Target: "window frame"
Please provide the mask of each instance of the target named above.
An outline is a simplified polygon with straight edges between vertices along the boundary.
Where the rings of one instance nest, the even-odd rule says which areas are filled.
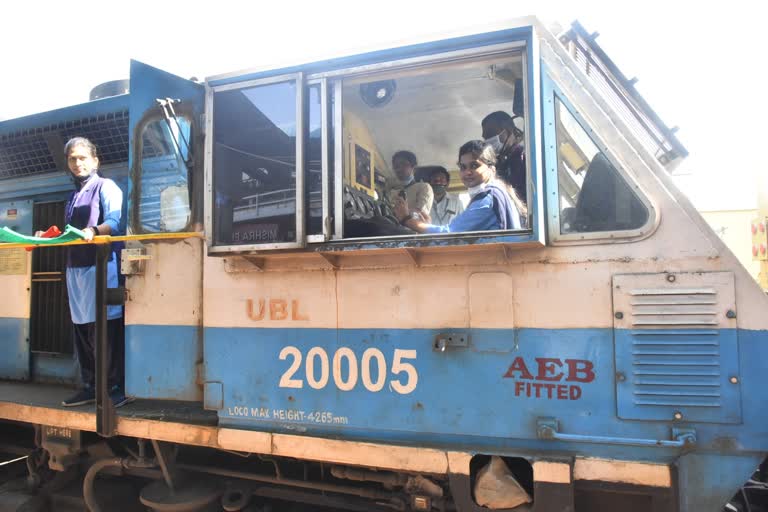
[[[281,249],[300,249],[306,246],[304,190],[305,155],[304,140],[306,92],[305,74],[297,72],[215,86],[206,85],[205,107],[206,111],[205,168],[205,212],[206,238],[209,253],[230,253],[259,251]],[[296,189],[295,194],[296,242],[278,242],[259,244],[215,244],[213,215],[214,216],[213,200],[215,193],[215,182],[213,174],[213,156],[214,134],[213,126],[215,93],[288,82],[294,82],[296,86],[295,106],[296,110]]]
[[[550,245],[620,243],[625,243],[648,237],[654,232],[659,223],[659,211],[649,194],[642,188],[600,136],[596,133],[563,91],[549,75],[546,69],[542,69],[542,94],[543,141],[547,195],[547,229]],[[559,100],[574,118],[590,139],[608,160],[639,200],[648,209],[648,219],[641,227],[629,230],[623,230],[565,233],[561,233],[560,218],[560,192],[558,170],[558,145],[556,129],[557,116],[555,99]]]
[[[545,243],[546,225],[544,202],[541,144],[541,85],[539,43],[534,26],[523,26],[498,31],[391,49],[351,57],[275,70],[253,70],[210,77],[206,82],[206,173],[205,222],[209,253],[238,253],[261,252],[264,256],[272,249],[304,249],[311,252],[343,251],[494,244],[543,247]],[[525,135],[529,219],[528,228],[521,230],[426,234],[357,238],[341,238],[343,227],[343,82],[345,78],[472,60],[491,59],[518,51],[522,60],[526,126]],[[332,83],[333,109],[327,104],[322,113],[323,139],[323,235],[307,236],[302,229],[304,244],[213,245],[213,189],[212,185],[213,93],[227,89],[236,89],[263,83],[280,81],[304,73],[301,91],[306,97],[309,85],[319,82],[324,90],[323,101],[330,101],[329,91]],[[331,117],[334,121],[334,145],[329,147],[328,132]],[[336,214],[332,223],[327,216],[331,200]],[[305,116],[300,120],[302,140],[307,121]],[[333,153],[334,169],[329,169],[327,158]],[[334,177],[334,188],[330,190],[328,184],[331,171]],[[299,173],[303,180],[303,167]]]
[[[306,239],[306,244],[322,243],[330,240],[333,232],[328,221],[330,214],[330,199],[332,195],[330,188],[330,171],[329,167],[330,163],[329,158],[331,148],[329,146],[330,141],[329,131],[330,123],[328,85],[329,81],[325,78],[313,79],[308,78],[304,86],[307,99],[309,102],[309,96],[308,91],[310,87],[319,85],[320,102],[321,146],[321,193],[322,215],[322,234],[307,234]],[[309,122],[309,115],[308,110],[305,119]],[[306,200],[309,201],[309,195]]]
[[[143,136],[150,124],[157,121],[167,121],[161,112],[151,110],[140,120],[136,127],[137,138],[135,158],[142,162],[139,167],[136,175],[130,178],[128,195],[133,199],[129,208],[131,212],[131,218],[125,225],[130,227],[131,232],[139,234],[152,233],[159,233],[163,231],[148,231],[143,228],[141,213],[141,195],[143,188],[143,178],[145,173],[143,165]],[[183,103],[175,107],[177,117],[185,119],[190,124],[190,135],[188,140],[191,166],[187,167],[187,188],[190,199],[189,205],[190,211],[189,219],[185,227],[175,232],[181,232],[189,230],[196,221],[196,207],[198,195],[195,190],[194,181],[196,155],[195,154],[195,132],[200,130],[193,112]]]
[[[520,40],[514,42],[474,48],[462,51],[441,53],[419,58],[405,59],[326,73],[321,74],[324,78],[333,77],[335,97],[333,114],[336,120],[334,137],[336,141],[343,141],[343,105],[342,100],[344,79],[366,77],[376,81],[377,75],[413,69],[424,69],[430,66],[457,64],[475,61],[479,62],[518,53],[521,57],[523,70],[524,105],[526,109],[526,117],[533,117],[530,90],[528,45]],[[529,204],[530,214],[530,227],[521,230],[495,231],[479,231],[455,233],[405,235],[351,238],[343,237],[343,216],[336,215],[333,239],[334,243],[370,243],[391,241],[405,243],[438,240],[437,244],[417,243],[416,246],[431,245],[445,245],[445,238],[458,241],[471,237],[476,243],[501,242],[518,242],[521,234],[529,234],[536,230],[536,209],[532,209]],[[334,161],[336,211],[343,212],[343,145],[337,144],[335,148]],[[528,197],[536,198],[539,194],[530,192],[536,189],[535,169],[533,156],[526,150],[527,164],[527,177]],[[527,125],[524,135],[526,148],[531,148],[531,121],[526,121]],[[481,127],[478,119],[478,132]],[[532,241],[526,237],[525,241]]]

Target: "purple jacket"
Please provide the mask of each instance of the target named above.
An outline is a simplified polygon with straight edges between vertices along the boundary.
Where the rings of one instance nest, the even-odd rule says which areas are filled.
[[[84,182],[76,182],[76,189],[69,198],[65,208],[65,223],[80,229],[96,226],[105,222],[102,197],[102,187],[108,180],[95,173]],[[95,265],[96,247],[84,245],[68,247],[67,267],[87,267]],[[109,223],[112,227],[113,234],[117,234],[119,223],[119,215],[117,220],[112,219]],[[118,244],[112,244],[113,253],[119,250]],[[114,257],[114,253],[110,258]]]

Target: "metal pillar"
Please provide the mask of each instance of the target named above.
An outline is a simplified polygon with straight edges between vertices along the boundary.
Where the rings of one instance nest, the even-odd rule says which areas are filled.
[[[109,375],[109,352],[107,332],[107,268],[109,259],[112,252],[110,244],[98,244],[97,248],[96,263],[96,305],[95,320],[96,352],[95,356],[96,364],[96,424],[97,433],[104,437],[111,437],[117,434],[116,421],[116,412],[109,395],[108,381]]]

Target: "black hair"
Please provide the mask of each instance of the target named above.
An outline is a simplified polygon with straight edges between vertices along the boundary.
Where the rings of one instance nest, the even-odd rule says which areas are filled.
[[[74,147],[80,146],[84,147],[88,149],[92,157],[98,158],[97,147],[89,139],[82,137],[74,137],[69,140],[64,147],[64,151],[65,157],[69,158],[69,154]]]
[[[446,178],[447,182],[450,183],[450,175],[446,168],[441,166],[434,166],[431,170],[429,174],[430,181],[432,177],[438,174],[443,174]]]
[[[398,150],[392,157],[393,164],[395,160],[399,158],[408,161],[412,167],[417,167],[417,160],[416,156],[413,152],[405,150]]]
[[[487,115],[481,122],[481,126],[483,126],[487,123],[492,123],[506,130],[517,138],[522,137],[523,133],[520,129],[515,126],[514,122],[514,118],[504,111],[496,111]]]
[[[513,118],[507,113],[503,111],[496,111],[489,114],[482,120],[481,125],[485,125],[488,121],[499,125],[503,127],[507,126],[513,122]]]
[[[468,141],[459,148],[459,160],[463,154],[471,154],[475,160],[479,160],[488,166],[495,167],[496,163],[496,154],[492,146],[480,139]]]
[[[473,140],[462,145],[459,151],[459,160],[463,154],[471,154],[475,160],[479,160],[489,167],[493,167],[495,172],[496,157],[496,153],[491,145],[481,140]],[[515,189],[510,185],[500,180],[498,181],[504,185],[512,201],[516,206],[521,218],[526,218],[528,214],[527,206],[520,198]]]

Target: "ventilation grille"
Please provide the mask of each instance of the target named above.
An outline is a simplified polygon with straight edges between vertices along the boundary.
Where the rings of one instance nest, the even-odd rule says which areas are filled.
[[[78,136],[88,138],[97,146],[101,165],[106,165],[128,161],[128,110],[59,123],[47,126],[0,136],[0,179],[24,177],[65,170],[57,167],[55,154],[62,158],[59,165],[63,165],[63,146],[70,138]]]
[[[692,289],[681,288],[677,289],[640,289],[631,291],[632,320],[633,326],[642,328],[653,327],[659,327],[666,328],[670,327],[689,326],[712,328],[718,326],[717,313],[717,291],[713,288],[704,288]]]
[[[624,120],[638,139],[654,156],[667,155],[671,153],[672,149],[652,123],[642,111],[634,106],[620,91],[619,87],[612,81],[602,65],[593,54],[577,43],[571,53],[574,60],[579,66],[591,79],[604,98]]]
[[[73,350],[71,317],[69,312],[65,273],[66,247],[39,247],[32,252],[32,291],[30,327],[30,350],[34,352],[71,354]],[[60,225],[65,213],[65,202],[34,204],[34,230],[44,230],[55,224]]]
[[[636,79],[628,80],[594,39],[578,22],[573,22],[571,29],[560,35],[560,42],[571,55],[575,63],[587,76],[605,99],[615,110],[618,115],[626,122],[627,126],[644,146],[665,166],[677,159],[688,155],[687,151],[675,136],[675,128],[669,129],[645,101],[634,86]]]
[[[639,405],[657,405],[711,407],[720,407],[719,361],[720,357],[717,324],[717,292],[714,288],[681,289],[643,289],[631,291],[632,323],[634,328],[647,328],[633,330],[633,374],[635,403]]]
[[[729,379],[737,374],[736,330],[726,311],[733,310],[733,277],[726,273],[712,273],[671,276],[665,274],[622,276],[614,276],[614,303],[617,321],[615,336],[618,376],[617,383],[620,417],[635,419],[684,419],[706,421],[731,422],[739,410],[738,387]],[[708,277],[716,282],[711,286],[700,286]],[[663,286],[642,286],[658,284]]]

